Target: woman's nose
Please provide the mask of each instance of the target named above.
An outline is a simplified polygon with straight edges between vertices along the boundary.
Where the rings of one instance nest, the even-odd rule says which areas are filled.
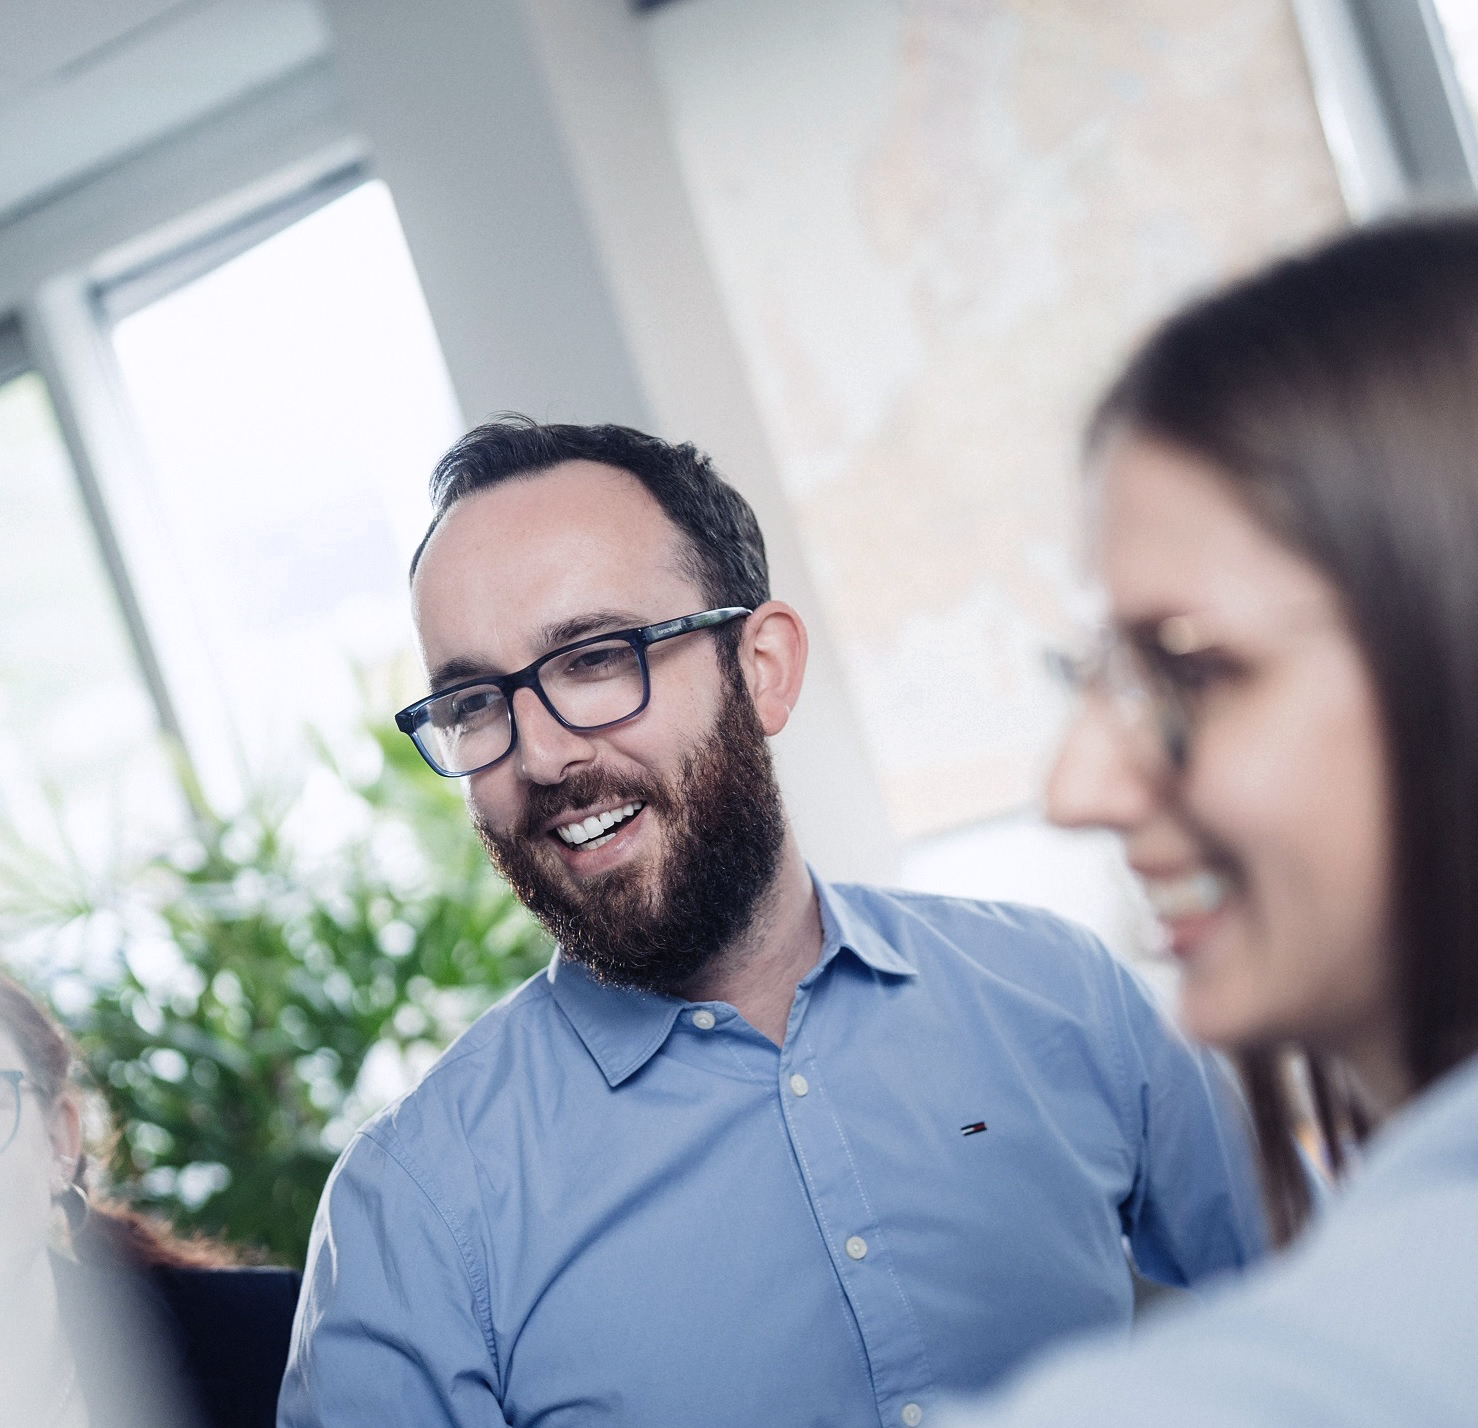
[[[1132,756],[1129,736],[1090,694],[1081,702],[1061,742],[1048,777],[1045,798],[1047,816],[1053,823],[1066,828],[1105,827],[1126,832],[1150,817],[1156,805],[1155,783]]]

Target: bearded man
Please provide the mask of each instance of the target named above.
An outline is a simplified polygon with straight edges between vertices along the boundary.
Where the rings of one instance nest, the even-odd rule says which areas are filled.
[[[766,740],[783,729],[801,690],[807,637],[796,611],[770,597],[763,541],[751,509],[698,452],[618,427],[543,426],[508,418],[472,431],[433,475],[434,521],[413,565],[413,609],[432,694],[396,716],[434,769],[464,779],[468,806],[493,862],[558,941],[552,966],[484,1015],[413,1091],[364,1127],[338,1163],[320,1208],[279,1416],[283,1428],[385,1424],[653,1428],[918,1425],[939,1395],[980,1388],[1048,1338],[1131,1317],[1126,1241],[1141,1273],[1178,1285],[1242,1264],[1262,1248],[1262,1228],[1238,1117],[1222,1107],[1219,1076],[1162,1023],[1136,981],[1086,933],[1038,911],[825,883],[808,871],[775,785]]]

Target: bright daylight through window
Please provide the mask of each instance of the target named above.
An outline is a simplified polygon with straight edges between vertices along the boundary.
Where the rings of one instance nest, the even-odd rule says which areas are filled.
[[[367,182],[217,269],[120,321],[112,332],[119,365],[141,438],[159,513],[208,668],[167,668],[166,679],[212,679],[238,748],[209,731],[184,730],[209,788],[291,774],[308,728],[333,736],[365,717],[360,680],[381,678],[409,650],[405,571],[428,515],[424,483],[437,456],[461,431],[459,412],[389,192],[381,182]],[[178,618],[178,612],[152,610],[150,619]]]
[[[1478,118],[1478,0],[1435,0],[1435,6],[1459,81],[1471,112]]]
[[[124,838],[131,847],[159,832],[159,816],[178,816],[169,773],[154,739],[156,716],[136,665],[42,378],[32,370],[0,385],[0,669],[0,828],[7,862],[36,849],[49,857],[99,863],[127,850],[114,845]]]

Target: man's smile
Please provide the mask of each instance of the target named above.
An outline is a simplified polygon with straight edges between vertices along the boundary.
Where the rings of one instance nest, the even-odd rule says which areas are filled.
[[[645,805],[644,801],[637,800],[555,826],[552,832],[567,846],[594,849],[601,847],[615,837],[616,831],[641,812]]]

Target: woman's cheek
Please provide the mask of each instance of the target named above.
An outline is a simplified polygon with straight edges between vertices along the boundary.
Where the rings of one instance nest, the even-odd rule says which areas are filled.
[[[18,1137],[0,1157],[0,1245],[0,1272],[17,1263],[28,1263],[48,1242],[50,1227],[49,1147],[37,1147],[26,1138]]]

